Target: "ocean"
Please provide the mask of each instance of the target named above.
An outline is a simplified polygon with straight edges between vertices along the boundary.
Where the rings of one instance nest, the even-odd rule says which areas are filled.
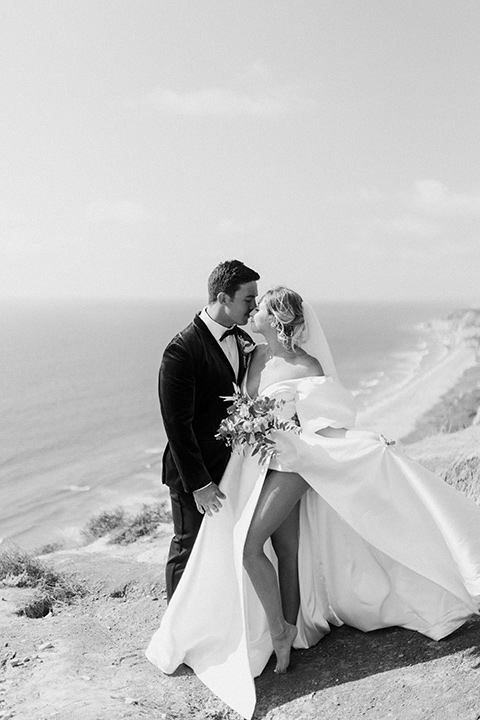
[[[135,512],[142,504],[167,497],[160,480],[161,456],[165,440],[158,407],[157,376],[163,349],[172,336],[189,322],[202,302],[169,303],[160,301],[9,304],[0,308],[0,538],[12,540],[29,551],[49,542],[63,542],[68,546],[79,542],[81,529],[93,514],[122,505]],[[428,355],[433,363],[443,341],[428,320],[444,317],[459,308],[446,304],[321,303],[314,304],[329,340],[342,382],[356,394],[359,409],[375,401],[385,390],[407,381]]]

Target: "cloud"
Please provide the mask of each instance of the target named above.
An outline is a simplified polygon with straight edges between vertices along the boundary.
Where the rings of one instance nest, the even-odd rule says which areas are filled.
[[[0,203],[0,227],[3,229],[9,229],[22,226],[28,223],[28,217],[12,207],[4,203]]]
[[[278,99],[271,97],[261,97],[235,92],[227,89],[215,88],[183,93],[166,89],[156,89],[147,95],[147,101],[157,110],[166,114],[174,114],[200,116],[271,116],[277,115],[282,111],[282,106]]]
[[[411,213],[406,214],[390,218],[375,218],[374,223],[374,227],[378,230],[385,233],[402,237],[414,237],[420,239],[428,239],[440,236],[444,231],[444,227],[439,223]]]
[[[234,221],[230,219],[223,219],[219,221],[217,228],[217,232],[220,234],[237,236],[241,236],[245,235],[247,231],[245,225]]]
[[[256,215],[254,216],[242,217],[241,221],[230,217],[221,217],[214,228],[216,234],[225,236],[249,238],[258,238],[260,234],[264,234],[272,225],[272,219],[265,215]]]
[[[463,217],[467,218],[480,216],[480,193],[456,193],[449,190],[445,184],[435,180],[420,180],[415,183],[414,198],[414,202],[417,208],[425,213],[446,216],[458,217]]]
[[[471,257],[474,248],[469,240],[456,241],[451,239],[445,239],[425,238],[421,240],[414,237],[406,237],[394,239],[385,235],[371,236],[350,242],[347,246],[347,252],[358,256],[364,261],[378,261],[382,260],[416,262],[425,263],[427,267],[431,267],[434,262],[441,258],[452,261],[460,257]]]
[[[157,87],[145,95],[142,102],[148,106],[153,107],[157,112],[167,115],[222,117],[248,116],[255,117],[273,117],[293,111],[299,111],[319,107],[314,93],[298,82],[277,82],[268,67],[260,61],[247,66],[232,79],[228,87],[216,85],[188,91],[162,87]]]
[[[129,201],[109,202],[91,202],[84,210],[85,217],[91,224],[107,223],[136,224],[134,223],[155,222],[159,218],[145,208],[143,204]]]
[[[330,201],[340,208],[349,206],[352,243],[348,247],[351,253],[366,255],[373,259],[387,256],[422,261],[439,257],[455,259],[476,252],[478,241],[480,210],[480,194],[474,190],[462,193],[450,190],[444,183],[434,179],[420,179],[409,187],[392,191],[380,191],[367,187],[329,197]]]
[[[480,192],[473,191],[462,193],[452,191],[443,183],[434,179],[419,179],[410,188],[391,192],[364,187],[330,196],[326,199],[335,204],[347,204],[361,208],[383,212],[412,214],[425,217],[437,216],[457,218],[474,218],[480,216]]]

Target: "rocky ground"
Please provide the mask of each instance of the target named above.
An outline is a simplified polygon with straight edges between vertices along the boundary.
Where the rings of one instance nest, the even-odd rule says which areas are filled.
[[[185,666],[173,676],[165,676],[146,660],[144,651],[164,612],[163,566],[171,528],[161,525],[155,537],[144,538],[128,546],[111,545],[104,538],[78,550],[58,551],[43,558],[57,569],[74,575],[88,591],[72,605],[59,606],[46,616],[35,620],[18,616],[15,611],[27,601],[34,591],[0,584],[0,720],[240,720],[239,716],[217,699]],[[292,652],[292,664],[286,676],[275,676],[271,662],[257,681],[257,706],[253,720],[387,720],[480,720],[480,618],[474,618],[446,639],[436,642],[414,632],[393,628],[366,634],[347,627],[336,628],[313,649]],[[479,486],[480,426],[475,426],[454,434],[431,437],[409,447],[409,453],[436,471],[453,468],[457,477],[464,473],[476,500]]]
[[[87,596],[40,619],[19,618],[14,612],[31,592],[12,587],[0,588],[0,719],[5,720],[121,720],[125,719],[172,720],[240,720],[238,715],[213,696],[187,668],[180,669],[174,676],[163,676],[144,656],[145,648],[165,609],[162,574],[166,535],[155,538],[141,541],[123,549],[100,542],[79,551],[57,553],[48,560],[57,567],[75,574],[90,589]],[[480,716],[480,620],[475,618],[445,640],[436,643],[418,634],[395,628],[365,634],[347,627],[336,628],[313,649],[293,652],[291,668],[285,677],[275,676],[271,662],[257,681],[258,701],[254,719],[352,720],[356,718],[410,720],[478,720]]]

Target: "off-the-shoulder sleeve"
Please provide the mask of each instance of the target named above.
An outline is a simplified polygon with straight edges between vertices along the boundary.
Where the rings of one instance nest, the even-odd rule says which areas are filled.
[[[320,429],[327,427],[350,429],[354,427],[356,414],[355,401],[351,393],[330,377],[311,377],[299,382],[296,391],[296,411],[303,431],[313,433]]]

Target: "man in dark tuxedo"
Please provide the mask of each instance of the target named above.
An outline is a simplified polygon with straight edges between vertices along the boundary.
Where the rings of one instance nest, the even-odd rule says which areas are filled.
[[[204,513],[211,514],[218,511],[225,496],[218,486],[230,457],[230,449],[214,438],[220,423],[227,414],[227,405],[221,396],[231,396],[234,383],[241,384],[248,362],[247,349],[253,349],[253,341],[239,326],[246,324],[256,304],[258,273],[236,260],[222,262],[212,272],[208,280],[209,302],[188,327],[177,334],[165,349],[159,373],[159,395],[162,416],[168,441],[163,457],[162,482],[169,485],[174,529],[174,533],[165,570],[167,597],[169,601],[183,572],[197,536]]]

